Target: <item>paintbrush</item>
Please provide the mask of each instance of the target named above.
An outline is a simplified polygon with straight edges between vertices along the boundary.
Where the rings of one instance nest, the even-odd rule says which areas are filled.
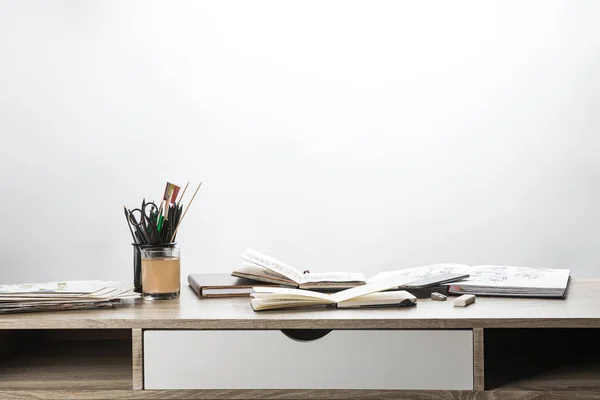
[[[171,237],[170,243],[171,242],[172,242],[183,220],[193,201],[196,195],[202,184],[202,182],[200,182],[188,205],[182,215]]]

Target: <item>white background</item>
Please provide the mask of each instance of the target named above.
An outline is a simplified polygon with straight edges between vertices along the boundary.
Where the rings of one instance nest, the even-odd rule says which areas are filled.
[[[493,263],[571,269],[576,277],[599,276],[600,170],[600,2],[596,1],[209,1],[0,1],[0,211],[0,283],[62,279],[132,279],[132,248],[122,206],[135,207],[145,198],[158,201],[167,180],[180,184],[204,182],[177,238],[182,251],[182,274],[231,271],[245,247],[252,247],[303,270],[375,272],[440,262]]]

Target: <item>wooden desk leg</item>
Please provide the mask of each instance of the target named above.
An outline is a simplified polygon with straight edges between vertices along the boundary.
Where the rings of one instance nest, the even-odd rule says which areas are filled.
[[[480,391],[484,391],[484,328],[473,328],[473,354],[474,358],[473,365],[474,369],[473,374],[474,382],[474,390]]]
[[[132,329],[132,362],[133,384],[132,390],[143,390],[144,386],[143,373],[143,334],[142,329]]]

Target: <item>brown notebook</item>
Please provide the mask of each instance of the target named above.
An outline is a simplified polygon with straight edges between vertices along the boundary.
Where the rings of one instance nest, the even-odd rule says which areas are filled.
[[[248,297],[253,291],[252,287],[257,286],[279,287],[281,285],[269,284],[249,279],[235,277],[225,273],[215,273],[211,274],[194,274],[188,275],[188,282],[190,286],[200,297]]]

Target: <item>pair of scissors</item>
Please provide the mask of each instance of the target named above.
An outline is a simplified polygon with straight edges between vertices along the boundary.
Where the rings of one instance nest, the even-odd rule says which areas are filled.
[[[141,208],[131,210],[129,217],[131,224],[135,226],[137,231],[143,236],[146,243],[151,244],[160,243],[160,238],[156,222],[153,218],[153,215],[158,215],[158,208],[155,203],[151,202],[147,203],[143,200]],[[133,214],[137,212],[141,215],[138,218]],[[150,206],[150,213],[146,212]]]

